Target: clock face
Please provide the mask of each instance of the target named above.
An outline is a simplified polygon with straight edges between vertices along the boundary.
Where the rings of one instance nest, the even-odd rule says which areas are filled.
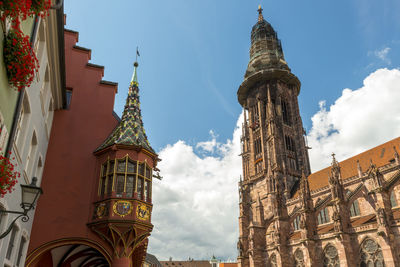
[[[141,220],[148,220],[150,216],[150,207],[147,206],[143,204],[138,204],[137,209],[137,218]]]

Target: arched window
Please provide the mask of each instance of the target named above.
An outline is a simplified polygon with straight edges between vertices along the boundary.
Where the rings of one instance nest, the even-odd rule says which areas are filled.
[[[397,199],[395,193],[395,192],[393,189],[390,195],[390,199],[392,208],[395,207],[397,207],[398,203],[397,204]]]
[[[283,121],[285,124],[290,126],[291,125],[290,114],[290,110],[287,102],[286,102],[282,100],[281,102],[282,112]]]
[[[302,250],[298,248],[295,252],[294,254],[295,266],[296,267],[302,267],[306,266],[304,264],[304,256]]]
[[[332,245],[329,244],[325,247],[324,251],[323,266],[326,267],[338,267],[340,266],[338,254],[337,249]]]
[[[381,248],[378,243],[377,243],[372,239],[368,238],[366,239],[365,239],[361,245],[360,252],[360,267],[385,267],[384,260]]]
[[[300,215],[299,215],[294,219],[293,223],[293,227],[294,231],[296,231],[300,229]]]
[[[272,267],[276,267],[278,266],[277,263],[276,255],[274,254],[272,254],[270,258],[270,266]]]
[[[359,216],[360,214],[360,212],[358,200],[357,200],[353,201],[353,202],[350,208],[350,216],[352,217]]]
[[[324,224],[330,222],[330,216],[329,218],[328,208],[326,207],[322,209],[318,215],[318,225],[320,224]]]

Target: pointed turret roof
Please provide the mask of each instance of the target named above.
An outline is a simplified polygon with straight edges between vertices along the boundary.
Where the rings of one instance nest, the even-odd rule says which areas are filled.
[[[136,61],[134,64],[134,70],[130,84],[127,98],[123,113],[121,120],[118,125],[109,136],[95,151],[99,151],[107,147],[111,146],[115,144],[126,145],[130,145],[144,148],[150,152],[156,154],[150,145],[146,135],[142,120],[139,97],[139,86],[137,76],[137,70],[138,64]]]

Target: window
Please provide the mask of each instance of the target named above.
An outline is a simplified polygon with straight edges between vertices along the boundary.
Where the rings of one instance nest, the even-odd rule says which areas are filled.
[[[297,249],[294,254],[295,263],[295,267],[302,267],[306,266],[304,264],[304,257],[303,253],[301,249]]]
[[[277,263],[276,255],[274,254],[272,254],[269,261],[270,261],[270,266],[272,267],[276,267],[278,266]]]
[[[18,252],[16,266],[20,266],[21,261],[24,251],[26,242],[27,242],[26,238],[22,236],[21,239]]]
[[[6,259],[10,260],[12,255],[15,244],[15,240],[17,232],[18,232],[18,228],[15,224],[12,229],[12,231],[10,235],[9,243],[6,254]]]
[[[290,169],[295,170],[297,170],[297,166],[296,159],[289,157],[288,156],[289,165]]]
[[[294,231],[300,230],[300,215],[299,215],[294,219],[293,223],[293,227]]]
[[[326,207],[323,209],[322,209],[318,215],[318,225],[320,224],[324,224],[330,222],[330,216],[329,218],[328,208]]]
[[[114,160],[109,160],[103,164],[100,172],[99,191],[99,196],[111,195],[114,190],[116,197],[126,197],[130,198],[134,197],[134,192],[137,192],[137,197],[146,201],[151,200],[151,192],[152,170],[150,166],[148,166],[146,162],[139,162],[131,160],[127,155],[125,158]]]
[[[257,104],[255,105],[254,106],[250,108],[251,118],[251,122],[254,128],[258,126],[259,118],[259,113],[258,106]]]
[[[263,164],[262,166],[263,162],[261,157],[260,159],[257,160],[255,164],[255,172],[256,174],[261,172],[263,169]]]
[[[285,124],[290,126],[291,124],[289,108],[288,104],[284,101],[281,101],[282,113],[283,121]]]
[[[329,244],[324,249],[323,267],[338,267],[340,266],[338,254],[337,249],[333,246]]]
[[[360,254],[360,267],[367,267],[371,266],[375,267],[376,266],[381,267],[385,266],[383,255],[381,248],[378,243],[377,243],[373,240],[369,238],[366,238],[361,245]]]
[[[27,157],[25,171],[29,178],[31,175],[32,177],[34,164],[37,154],[36,156],[36,153],[38,145],[36,134],[36,133],[34,130],[32,136],[31,140],[30,149]]]
[[[290,137],[286,135],[285,136],[285,142],[286,150],[290,151],[295,152],[295,144],[294,140]]]
[[[352,217],[359,216],[360,214],[360,212],[358,200],[355,200],[352,204],[350,208],[350,216]]]
[[[254,151],[256,159],[261,157],[262,155],[261,156],[262,148],[261,139],[259,136],[255,138],[254,145]]]
[[[390,195],[390,199],[392,208],[395,207],[397,207],[398,203],[397,202],[396,195],[394,190],[393,189]]]

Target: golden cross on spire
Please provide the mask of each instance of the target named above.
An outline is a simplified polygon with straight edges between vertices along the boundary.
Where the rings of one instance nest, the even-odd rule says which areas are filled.
[[[259,22],[262,22],[264,20],[262,12],[263,10],[261,6],[262,5],[259,5],[258,10],[259,14],[258,19]]]

